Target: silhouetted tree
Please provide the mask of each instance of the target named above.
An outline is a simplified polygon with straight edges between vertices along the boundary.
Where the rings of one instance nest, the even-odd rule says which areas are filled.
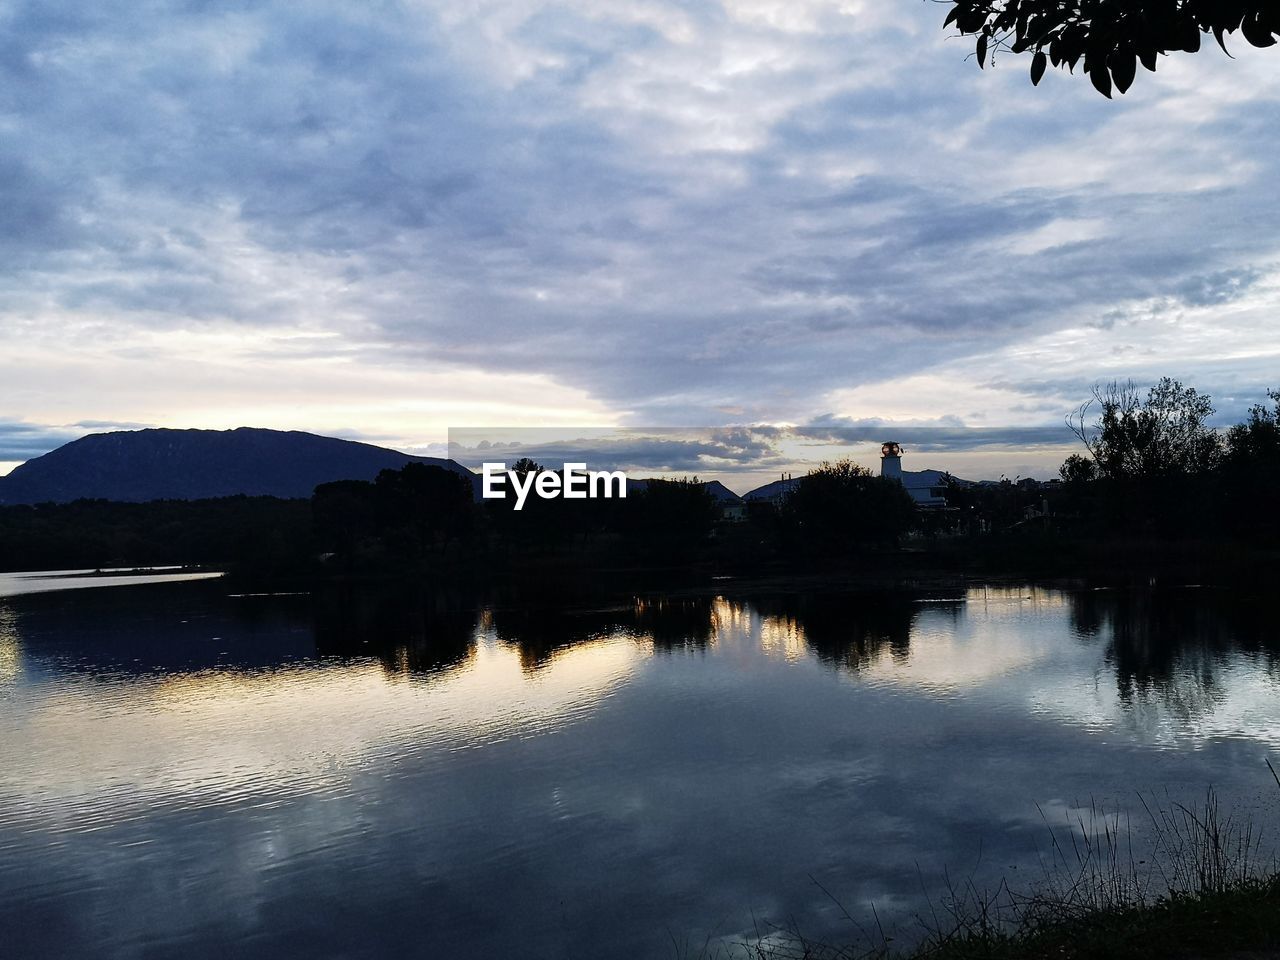
[[[64,504],[15,505],[0,507],[0,570],[37,570],[171,564],[207,564],[242,572],[271,576],[304,570],[311,565],[317,548],[312,536],[311,511],[307,500],[240,496],[199,500],[161,500],[139,503],[98,500],[80,500]]]
[[[1071,429],[1086,447],[1100,476],[1112,480],[1145,480],[1207,473],[1215,467],[1222,452],[1222,438],[1207,424],[1214,410],[1209,397],[1166,376],[1153,386],[1143,401],[1132,381],[1094,388],[1094,397],[1077,409],[1070,421]],[[1099,417],[1092,425],[1087,421],[1096,403]]]
[[[622,535],[624,544],[647,557],[675,565],[693,560],[698,550],[708,539],[718,516],[718,509],[714,497],[698,478],[688,479],[649,479],[639,492],[629,494],[618,514],[619,531]]]
[[[1059,470],[1060,477],[1063,482],[1063,500],[1061,504],[1062,509],[1069,514],[1079,516],[1094,513],[1094,489],[1098,474],[1097,466],[1091,458],[1080,454],[1072,454],[1066,458]]]
[[[539,496],[532,486],[521,508],[517,510],[517,495],[508,481],[505,498],[486,501],[486,505],[491,524],[499,540],[522,553],[544,552],[562,545],[577,531],[576,522],[582,519],[581,512],[574,509],[581,501],[567,503],[561,497],[545,499]],[[563,483],[563,471],[552,471],[530,458],[524,457],[515,462],[510,469],[524,482],[530,476],[536,477],[548,473],[559,473]]]
[[[1091,482],[1097,478],[1098,472],[1095,462],[1088,457],[1078,454],[1072,454],[1066,458],[1059,470],[1060,477],[1069,488],[1077,489]]]
[[[393,567],[407,562],[417,562],[471,533],[475,518],[471,485],[466,476],[432,465],[411,462],[399,470],[382,470],[372,483],[364,481],[338,481],[317,486],[311,501],[314,530],[324,549],[338,555],[337,562],[342,568]]]
[[[1067,421],[1090,455],[1067,460],[1060,472],[1077,500],[1083,502],[1091,492],[1104,522],[1119,527],[1152,527],[1168,532],[1189,533],[1218,521],[1224,491],[1217,480],[1224,449],[1223,438],[1208,422],[1214,411],[1209,397],[1170,378],[1163,378],[1143,396],[1131,381],[1094,388],[1094,397],[1079,408]]]
[[[834,463],[825,463],[801,479],[783,506],[782,512],[784,524],[797,545],[814,552],[828,554],[842,553],[867,544],[892,545],[910,528],[915,514],[913,501],[900,482],[894,479],[878,476],[847,458]]]
[[[544,472],[546,468],[531,458],[527,457],[522,457],[514,463],[511,469],[516,473],[522,477],[530,473],[537,474]]]
[[[956,532],[969,534],[1006,532],[1024,522],[1027,507],[1038,506],[1045,496],[1038,486],[1027,488],[1004,477],[997,483],[970,483],[944,474],[942,487],[947,506],[955,511],[953,515]]]
[[[324,550],[337,554],[341,564],[348,568],[353,565],[360,546],[377,535],[377,511],[374,486],[366,481],[343,480],[321,484],[315,488],[311,501],[312,516],[315,532]]]
[[[1276,478],[1280,476],[1280,391],[1268,391],[1268,397],[1274,406],[1254,405],[1245,422],[1231,427],[1226,436],[1226,454],[1222,462],[1222,485],[1227,499],[1229,516],[1235,529],[1253,539],[1268,539],[1273,541],[1280,536],[1280,512],[1274,507]]]
[[[1234,426],[1227,432],[1226,443],[1229,455],[1237,461],[1274,469],[1280,466],[1280,391],[1268,391],[1268,397],[1274,405],[1270,409],[1260,404],[1252,407],[1245,422]]]
[[[1158,57],[1174,51],[1198,52],[1204,34],[1212,34],[1225,52],[1225,35],[1239,31],[1249,43],[1259,48],[1274,45],[1280,32],[1280,5],[1273,0],[954,0],[944,25],[954,24],[962,34],[976,37],[976,58],[982,67],[1000,50],[1032,54],[1030,69],[1032,83],[1037,85],[1050,64],[1073,71],[1079,63],[1099,93],[1111,98],[1113,89],[1123,94],[1134,81],[1138,63],[1154,73]]]
[[[379,528],[384,538],[399,530],[406,534],[410,552],[418,558],[426,556],[437,544],[443,547],[470,531],[472,520],[472,490],[469,481],[461,475],[437,466],[410,462],[399,470],[383,470],[376,477],[374,483]]]

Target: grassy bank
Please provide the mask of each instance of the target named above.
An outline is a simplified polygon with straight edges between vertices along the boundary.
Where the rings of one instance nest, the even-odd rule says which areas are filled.
[[[1226,812],[1211,789],[1201,804],[1160,807],[1141,800],[1144,843],[1136,844],[1128,817],[1094,808],[1067,829],[1050,828],[1043,879],[1026,890],[1001,882],[995,890],[980,890],[971,882],[960,883],[930,905],[909,930],[897,928],[887,933],[876,917],[873,932],[858,924],[857,943],[838,946],[808,939],[795,927],[775,928],[753,940],[701,951],[701,957],[752,960],[1113,960],[1169,960],[1220,957],[1248,960],[1280,957],[1280,863],[1274,853],[1264,853],[1262,836],[1249,819],[1239,820]]]
[[[1234,956],[1280,956],[1280,874],[1243,881],[1221,890],[1167,895],[1152,903],[1094,910],[1070,917],[1034,919],[1005,930],[963,929],[934,941],[907,956],[943,960],[1035,960],[1065,957],[1075,960],[1107,960],[1120,957],[1141,960]]]

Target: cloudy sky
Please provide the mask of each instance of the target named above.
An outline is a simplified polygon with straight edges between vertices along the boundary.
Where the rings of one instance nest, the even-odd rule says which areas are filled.
[[[867,460],[887,433],[926,445],[931,465],[968,474],[1050,475],[1067,449],[1063,418],[1100,379],[1178,377],[1212,394],[1226,423],[1280,383],[1280,195],[1279,56],[1244,45],[1169,58],[1115,103],[1061,72],[1031,88],[1025,58],[1008,57],[982,72],[940,25],[948,7],[923,0],[633,0],[382,3],[0,2],[0,472],[86,432],[133,426],[289,428],[359,438],[417,452],[439,451],[451,426],[804,424],[837,430]]]

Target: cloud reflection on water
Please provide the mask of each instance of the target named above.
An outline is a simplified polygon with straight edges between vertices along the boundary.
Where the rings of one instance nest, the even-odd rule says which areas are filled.
[[[37,887],[56,918],[30,935],[69,954],[105,938],[104,955],[125,956],[138,944],[278,956],[313,928],[354,954],[439,947],[507,952],[522,942],[555,953],[567,927],[598,956],[661,956],[663,928],[702,929],[721,915],[740,933],[751,916],[804,916],[821,930],[840,925],[807,878],[816,877],[855,907],[910,910],[924,874],[968,864],[981,843],[992,871],[1033,860],[1041,810],[1071,811],[1095,791],[1113,797],[1161,784],[1199,792],[1210,781],[1241,794],[1266,786],[1251,768],[1280,740],[1276,661],[1267,604],[1199,591],[1088,594],[1017,587],[911,593],[766,592],[600,598],[355,595],[227,599],[211,584],[19,597],[0,606],[0,851],[0,922],[32,909]],[[116,917],[112,889],[138,888],[128,916]],[[184,890],[185,915],[165,911],[172,890]],[[430,936],[415,919],[430,902]]]

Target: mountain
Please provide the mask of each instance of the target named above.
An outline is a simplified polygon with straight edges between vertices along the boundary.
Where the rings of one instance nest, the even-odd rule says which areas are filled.
[[[742,498],[738,495],[726,487],[718,480],[703,482],[703,486],[710,493],[717,503],[736,503],[741,502]]]
[[[743,500],[750,501],[777,501],[789,495],[802,478],[783,478],[754,489],[743,495]]]
[[[234,430],[158,429],[89,434],[21,465],[0,479],[0,504],[66,502],[82,498],[138,502],[159,499],[191,500],[242,494],[297,498],[309,497],[318,484],[336,480],[371,480],[383,469],[398,469],[411,462],[440,466],[469,477],[478,496],[479,478],[452,460],[411,456],[388,448],[307,433],[242,427]]]

